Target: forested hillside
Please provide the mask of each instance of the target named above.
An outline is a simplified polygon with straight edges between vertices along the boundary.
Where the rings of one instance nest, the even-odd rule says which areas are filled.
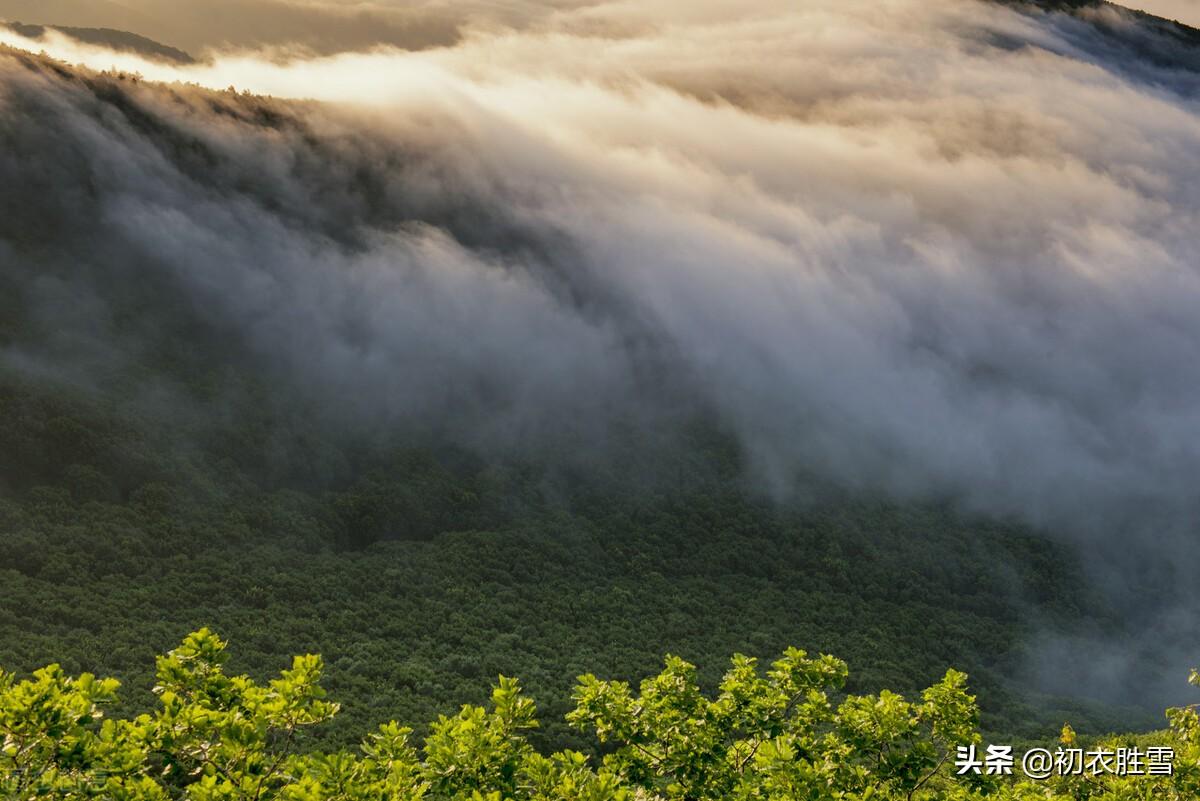
[[[671,480],[639,490],[613,477],[611,486],[580,485],[527,464],[482,464],[465,456],[401,450],[357,454],[325,445],[294,456],[315,475],[336,475],[355,463],[358,478],[276,487],[259,462],[280,422],[253,415],[205,435],[211,451],[192,451],[179,430],[90,405],[64,387],[35,389],[9,375],[0,394],[0,441],[10,488],[0,505],[3,599],[0,605],[0,665],[25,671],[55,659],[69,671],[101,672],[122,678],[130,701],[145,704],[154,654],[186,631],[213,624],[235,643],[235,667],[262,675],[292,652],[321,650],[328,662],[328,685],[345,709],[322,733],[343,745],[390,716],[423,722],[466,701],[481,702],[496,674],[520,675],[548,712],[535,740],[555,745],[577,742],[562,724],[571,678],[587,669],[627,678],[649,671],[668,650],[715,672],[732,651],[768,656],[792,643],[847,656],[856,666],[853,689],[913,689],[954,665],[970,670],[983,703],[985,729],[1030,737],[1047,735],[1067,717],[1090,732],[1160,725],[1158,715],[1036,696],[1014,678],[1025,670],[1025,643],[1035,625],[1110,628],[1122,625],[1089,591],[1067,551],[1018,528],[962,519],[949,511],[844,500],[787,510],[740,489],[734,451],[717,436],[699,429],[676,459]]]

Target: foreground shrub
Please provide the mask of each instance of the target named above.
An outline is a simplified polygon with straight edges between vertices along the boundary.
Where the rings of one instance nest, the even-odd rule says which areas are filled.
[[[357,752],[310,753],[296,747],[300,730],[330,720],[339,710],[320,687],[322,660],[316,655],[297,656],[289,670],[265,684],[225,673],[226,643],[202,629],[157,662],[158,709],[129,720],[105,720],[104,709],[116,700],[117,681],[85,675],[71,678],[53,664],[23,681],[0,671],[0,798],[22,801],[37,799],[110,799],[117,801],[404,801],[456,799],[475,801],[630,801],[641,799],[768,801],[835,799],[848,801],[940,799],[1200,799],[1200,721],[1194,708],[1170,710],[1171,730],[1158,738],[1176,754],[1170,776],[1072,775],[1038,781],[1005,772],[961,770],[961,760],[979,746],[978,711],[963,674],[952,670],[914,702],[886,691],[874,696],[839,695],[848,673],[843,661],[790,649],[764,672],[750,657],[736,656],[715,694],[702,692],[693,665],[669,656],[663,671],[637,687],[588,675],[580,677],[568,722],[597,736],[599,758],[571,751],[540,755],[524,736],[538,725],[535,707],[515,679],[500,677],[489,709],[471,706],[436,721],[419,749],[410,742],[412,730],[391,722],[366,737]],[[1066,727],[1062,743],[1072,745],[1075,735]]]

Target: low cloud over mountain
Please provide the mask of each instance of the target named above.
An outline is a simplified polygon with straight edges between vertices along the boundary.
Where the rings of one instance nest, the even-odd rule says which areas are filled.
[[[1200,124],[1197,55],[1183,36],[1106,6],[1071,14],[972,2],[762,2],[751,4],[606,2],[514,5],[473,17],[456,9],[381,6],[354,12],[297,4],[306,27],[328,16],[340,48],[371,45],[370,51],[332,54],[297,36],[305,52],[215,54],[197,66],[169,66],[55,37],[35,44],[10,30],[0,40],[68,59],[142,74],[142,82],[72,70],[14,52],[0,58],[0,278],[39,337],[12,340],[2,355],[9,368],[97,383],[164,347],[206,348],[271,375],[280,393],[360,425],[407,429],[497,453],[567,440],[599,448],[617,425],[657,432],[683,417],[706,415],[737,437],[758,487],[786,499],[811,483],[905,499],[941,499],[1045,528],[1090,550],[1123,603],[1137,608],[1148,586],[1167,594],[1153,609],[1192,610],[1200,449],[1200,287],[1194,237],[1200,223]],[[246,26],[229,45],[261,46],[252,22],[278,5],[240,3]],[[175,81],[275,95],[276,101],[149,81]],[[380,24],[413,33],[376,48]],[[191,50],[201,39],[166,38]]]

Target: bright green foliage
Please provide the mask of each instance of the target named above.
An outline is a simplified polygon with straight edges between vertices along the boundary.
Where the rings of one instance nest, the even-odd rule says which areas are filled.
[[[625,683],[600,681],[591,675],[582,677],[575,697],[579,707],[569,717],[575,725],[592,727],[602,742],[614,741],[620,747],[605,759],[605,765],[633,784],[643,785],[667,799],[748,799],[832,798],[871,791],[908,794],[933,780],[957,744],[975,742],[977,717],[974,699],[965,692],[965,675],[953,671],[925,692],[923,704],[911,704],[887,690],[878,696],[850,696],[834,708],[828,694],[842,687],[847,675],[846,664],[827,655],[812,660],[802,651],[790,648],[763,678],[754,659],[736,655],[715,699],[708,700],[697,686],[694,666],[670,657],[662,675],[644,682],[636,698]]]
[[[964,801],[987,798],[999,801],[1181,801],[1200,797],[1200,721],[1194,708],[1170,710],[1171,731],[1150,736],[1177,753],[1173,777],[1068,777],[1036,782],[1015,777],[957,776],[952,764],[957,747],[979,744],[978,711],[963,674],[952,670],[913,703],[887,690],[876,695],[840,695],[848,669],[842,661],[789,648],[764,674],[753,658],[736,655],[714,695],[701,689],[695,667],[674,656],[635,692],[627,683],[580,676],[569,722],[598,736],[602,758],[568,750],[542,756],[524,736],[538,725],[535,707],[515,679],[500,677],[489,709],[470,705],[433,723],[421,751],[410,744],[411,730],[390,722],[366,738],[356,752],[317,753],[296,748],[299,730],[332,719],[339,707],[323,698],[320,656],[300,656],[277,678],[265,684],[225,673],[226,644],[208,630],[200,630],[157,663],[159,708],[130,720],[104,720],[102,708],[114,702],[118,683],[85,675],[73,679],[53,665],[24,680],[0,672],[0,798],[10,801],[101,799],[128,801],[660,801]],[[1075,744],[1074,730],[1063,727],[1062,744]]]
[[[113,680],[99,680],[87,673],[74,680],[66,676],[58,665],[51,665],[36,672],[31,680],[16,682],[13,676],[0,672],[0,731],[4,736],[0,759],[0,788],[5,798],[19,799],[53,797],[73,797],[88,780],[91,767],[108,749],[95,724],[103,717],[102,704],[113,701],[118,684]],[[111,733],[114,728],[106,722],[103,731]],[[115,753],[108,756],[121,759],[124,755]]]
[[[475,792],[500,791],[506,797],[514,795],[523,762],[532,752],[520,732],[537,727],[534,702],[521,696],[518,681],[501,676],[493,694],[494,711],[490,712],[480,707],[464,706],[458,715],[452,718],[442,717],[433,727],[426,744],[426,771],[436,795],[448,797],[468,796]]]

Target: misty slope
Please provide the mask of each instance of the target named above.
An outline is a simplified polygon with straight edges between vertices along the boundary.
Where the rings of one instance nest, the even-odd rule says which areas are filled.
[[[74,668],[115,670],[144,692],[146,655],[190,626],[214,624],[238,641],[250,667],[265,671],[281,654],[319,647],[332,659],[331,686],[348,702],[343,731],[396,714],[419,720],[484,692],[493,672],[520,673],[555,713],[575,672],[598,665],[626,676],[650,668],[665,649],[696,658],[738,649],[766,653],[790,641],[845,654],[856,664],[864,686],[915,687],[950,663],[972,670],[992,728],[1029,735],[1049,733],[1064,714],[1093,729],[1154,725],[1154,716],[1032,697],[1011,678],[1028,671],[1024,617],[1101,630],[1122,625],[1087,588],[1067,553],[1027,533],[961,519],[945,511],[840,500],[808,512],[777,512],[740,488],[744,468],[735,443],[705,423],[659,418],[663,448],[650,457],[637,439],[609,438],[603,451],[591,434],[559,430],[546,444],[480,462],[394,420],[390,436],[318,410],[218,312],[136,241],[153,225],[128,206],[116,220],[103,200],[128,171],[128,153],[89,155],[60,123],[66,118],[119,131],[125,147],[139,143],[155,172],[169,165],[179,185],[213,210],[250,203],[270,208],[279,226],[320,233],[338,253],[355,253],[370,242],[366,226],[420,219],[483,251],[536,264],[545,241],[510,219],[388,195],[378,172],[353,168],[354,185],[332,183],[370,143],[319,136],[303,105],[183,88],[163,88],[63,68],[40,58],[7,53],[6,105],[23,124],[4,130],[8,152],[41,153],[37,160],[9,159],[0,209],[5,308],[0,469],[10,499],[4,503],[2,663],[30,667],[54,652]],[[233,161],[189,127],[197,114],[262,139],[307,143],[289,167],[297,182],[327,199],[321,206],[286,202],[250,163]],[[588,314],[609,314],[602,297],[574,299]],[[45,102],[59,91],[71,98],[71,112]],[[442,450],[439,458],[411,450],[415,443]],[[458,412],[469,425],[482,411],[468,406]],[[552,722],[548,738],[568,736]]]
[[[103,47],[119,52],[137,54],[153,60],[162,60],[178,64],[192,63],[193,59],[190,55],[182,51],[129,32],[107,28],[83,28],[64,26],[46,26],[16,22],[9,22],[4,26],[24,37],[40,41],[48,31],[56,32],[82,43]]]
[[[677,8],[672,27],[602,3],[548,31],[508,30],[430,54],[379,53],[297,63],[241,62],[239,86],[355,104],[272,99],[95,73],[10,50],[0,57],[0,477],[5,495],[0,511],[0,663],[23,668],[67,655],[76,667],[131,672],[188,629],[211,624],[232,637],[255,670],[292,651],[319,650],[334,659],[333,688],[351,704],[344,727],[394,716],[417,720],[483,692],[490,672],[519,673],[557,711],[574,670],[644,673],[665,649],[713,666],[731,650],[769,653],[789,643],[839,653],[870,686],[919,687],[951,663],[972,672],[992,729],[1046,735],[1067,716],[1090,728],[1154,725],[1123,702],[1160,709],[1194,655],[1197,388],[1194,237],[1200,197],[1194,73],[1185,58],[1140,58],[1148,42],[1168,54],[1179,42],[1122,17],[1012,12],[991,4],[764,4],[761,16],[728,20],[713,8]],[[180,69],[148,64],[144,74],[228,86],[223,62]]]
[[[1064,53],[1081,54],[1129,77],[1193,96],[1200,90],[1200,31],[1178,22],[1157,17],[1151,14],[1096,0],[1077,0],[1073,2],[1042,2],[1035,4],[1014,3],[1014,7],[1037,8],[1037,12],[1067,10],[1075,26],[1062,28],[1064,41],[1072,47]]]
[[[738,460],[729,442],[698,430],[674,458],[673,481],[647,493],[589,474],[578,483],[531,465],[482,464],[470,458],[302,441],[306,428],[286,451],[279,442],[291,427],[248,402],[200,430],[136,416],[71,389],[0,375],[0,469],[11,484],[0,500],[0,663],[10,670],[33,669],[52,655],[71,672],[99,669],[122,678],[130,705],[145,703],[152,681],[146,656],[190,627],[215,624],[240,647],[235,669],[265,675],[292,652],[322,649],[329,662],[327,686],[345,706],[341,719],[320,735],[346,746],[367,726],[395,717],[423,721],[484,698],[496,674],[520,674],[546,714],[539,742],[586,745],[561,722],[574,676],[589,669],[629,678],[654,667],[665,651],[698,661],[727,650],[766,655],[792,642],[847,655],[857,667],[854,688],[914,690],[950,663],[969,669],[984,710],[983,727],[1006,736],[1050,737],[1066,718],[1090,732],[1160,727],[1158,714],[1030,690],[1030,620],[1095,634],[1121,632],[1123,621],[1090,589],[1071,553],[1021,529],[966,519],[944,510],[849,501],[785,510],[737,489]],[[316,490],[311,479],[275,489],[265,487],[263,453],[298,467],[340,476]],[[715,682],[720,665],[704,666],[703,680]],[[1157,666],[1146,660],[1141,675],[1154,675]]]

